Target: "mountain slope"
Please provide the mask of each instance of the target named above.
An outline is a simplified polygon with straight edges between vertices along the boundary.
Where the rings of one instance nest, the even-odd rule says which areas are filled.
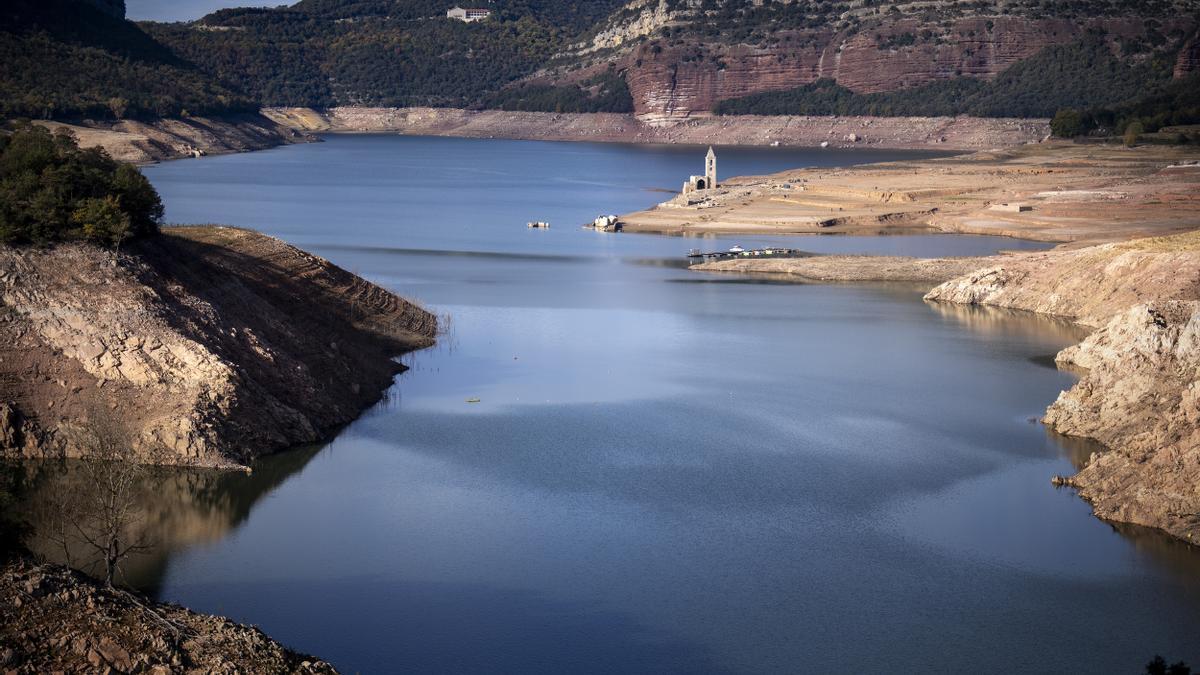
[[[183,113],[212,114],[254,110],[254,103],[183,60],[123,17],[123,3],[110,1],[80,2],[72,0],[6,0],[0,12],[0,118],[27,117],[52,118],[89,117],[155,117],[178,116]]]
[[[738,102],[731,111],[800,114],[786,99],[762,98],[764,92],[790,91],[826,79],[857,95],[885,94],[935,84],[948,84],[936,93],[946,96],[948,112],[998,115],[1052,115],[1056,106],[1086,106],[1116,103],[1170,79],[1178,62],[1189,63],[1185,44],[1194,44],[1200,3],[1193,0],[1138,2],[1096,0],[1062,3],[990,0],[969,3],[927,2],[886,5],[865,2],[790,0],[634,0],[599,29],[591,43],[577,45],[576,54],[538,75],[551,82],[571,81],[615,62],[625,74],[638,113],[649,118],[668,119],[707,114],[719,103],[759,94],[759,99]],[[1008,86],[980,94],[976,82],[1008,77]],[[1064,86],[1080,82],[1080,73],[1090,76],[1081,87],[1064,90]],[[1022,65],[1040,56],[1042,62],[1031,69]],[[1042,90],[1054,92],[1054,100],[1047,100]]]
[[[621,4],[619,0],[496,0],[485,5],[494,11],[490,19],[470,25],[444,17],[450,2],[427,0],[302,0],[291,8],[221,10],[191,24],[143,24],[151,34],[219,78],[231,82],[267,106],[394,105],[468,106],[478,104],[489,94],[533,72]]]

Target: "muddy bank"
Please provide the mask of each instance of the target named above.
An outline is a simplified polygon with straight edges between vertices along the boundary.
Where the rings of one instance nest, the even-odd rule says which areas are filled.
[[[262,673],[336,673],[332,666],[316,658],[294,652],[253,627],[237,624],[227,618],[196,613],[175,605],[156,603],[141,595],[121,590],[105,589],[90,578],[61,566],[15,561],[0,568],[0,667],[7,673],[96,673],[100,672],[191,673],[237,672]]]
[[[68,128],[74,133],[82,147],[101,147],[117,160],[141,164],[165,160],[261,150],[289,143],[316,141],[314,137],[277,123],[262,115],[247,114],[220,118],[189,117],[182,119],[163,119],[151,122],[131,120],[109,121],[38,122],[50,128]]]
[[[305,108],[267,108],[262,111],[267,118],[302,132],[391,132],[404,134],[542,140],[647,143],[709,144],[718,138],[721,145],[783,145],[813,147],[826,143],[836,147],[864,147],[909,149],[973,150],[1005,147],[1040,141],[1050,133],[1047,120],[990,119],[965,117],[916,118],[762,116],[696,117],[680,120],[650,122],[629,114],[605,113],[545,113],[433,108],[386,108],[340,107],[321,111]]]
[[[400,369],[393,356],[432,344],[438,322],[430,313],[324,260],[264,235],[230,227],[169,228],[163,235],[137,244],[118,256],[88,245],[64,245],[48,250],[0,248],[0,378],[5,398],[0,403],[0,452],[33,457],[78,452],[71,441],[79,421],[100,413],[123,421],[139,450],[165,450],[168,463],[209,466],[240,464],[265,453],[321,439],[377,401]]]

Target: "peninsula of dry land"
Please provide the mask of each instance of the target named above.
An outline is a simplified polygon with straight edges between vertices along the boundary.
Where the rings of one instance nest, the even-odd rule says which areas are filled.
[[[168,451],[159,461],[176,464],[219,466],[243,464],[257,456],[323,438],[379,400],[401,367],[393,357],[433,343],[438,321],[429,312],[325,260],[258,233],[229,227],[177,227],[133,244],[119,254],[84,243],[63,243],[50,248],[0,248],[0,377],[6,398],[0,401],[0,454],[30,457],[77,453],[71,439],[76,424],[101,410],[124,422],[139,449]]]

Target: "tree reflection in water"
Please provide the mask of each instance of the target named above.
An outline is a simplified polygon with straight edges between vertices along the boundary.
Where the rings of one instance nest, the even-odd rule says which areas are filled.
[[[251,473],[205,469],[166,467],[147,472],[136,489],[137,518],[132,518],[125,536],[129,541],[144,540],[151,543],[149,550],[132,554],[123,564],[117,582],[157,596],[170,555],[194,545],[216,541],[226,536],[246,520],[256,503],[299,472],[326,446],[314,445],[262,458],[253,464]],[[95,576],[103,575],[103,564],[95,559],[94,551],[65,530],[59,516],[64,508],[84,507],[87,493],[86,474],[75,460],[28,461],[22,467],[25,474],[23,482],[28,488],[18,509],[20,516],[33,527],[27,545],[37,555],[50,561],[70,564]]]

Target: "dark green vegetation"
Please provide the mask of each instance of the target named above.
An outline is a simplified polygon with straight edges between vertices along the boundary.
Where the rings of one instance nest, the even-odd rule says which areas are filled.
[[[1149,94],[1117,105],[1098,107],[1082,111],[1072,108],[1059,111],[1052,122],[1052,131],[1056,136],[1070,138],[1089,134],[1108,135],[1123,135],[1132,127],[1141,129],[1141,133],[1158,133],[1169,127],[1200,124],[1200,73],[1194,73],[1188,77],[1159,85]],[[1194,142],[1200,139],[1193,134],[1175,133],[1175,142]]]
[[[221,10],[189,24],[133,24],[78,0],[5,0],[0,13],[0,118],[154,118],[246,112],[262,106],[418,105],[570,112],[630,112],[635,106],[625,79],[623,51],[580,56],[572,50],[600,29],[631,20],[642,9],[618,0],[494,0],[483,4],[494,11],[489,20],[471,24],[446,19],[447,0],[302,0],[288,7]],[[844,35],[869,34],[882,50],[918,50],[974,41],[1008,16],[1076,20],[1099,17],[1145,17],[1144,30],[1121,37],[1094,32],[1075,44],[1051,47],[988,82],[962,76],[886,94],[857,94],[830,81],[721,102],[715,109],[719,114],[803,114],[1049,116],[1064,108],[1079,109],[1084,132],[1112,125],[1103,112],[1165,87],[1184,29],[1166,19],[1181,16],[1191,0],[1074,0],[1062,3],[1021,0],[1001,4],[988,0],[903,8],[881,0],[801,2],[737,0],[667,1],[677,20],[643,40],[659,54],[665,45],[688,47],[686,61],[725,45],[746,44],[783,50],[824,44],[838,30]],[[607,63],[609,69],[584,79],[577,68]],[[552,78],[528,79],[549,65],[558,69]],[[959,27],[955,20],[973,16],[982,20]],[[1152,119],[1142,119],[1149,132],[1161,125]]]
[[[484,100],[484,108],[523,111],[546,111],[574,113],[583,112],[602,112],[625,113],[633,112],[633,101],[625,79],[611,66],[605,72],[585,80],[579,84],[569,84],[560,86],[531,84],[505,89]]]
[[[453,3],[429,0],[304,0],[289,8],[221,10],[202,19],[198,24],[145,25],[148,31],[183,57],[269,106],[387,105],[480,106],[504,86],[533,72],[619,5],[623,0],[499,0],[485,5],[495,13],[488,20],[471,24],[445,19],[445,12]],[[630,109],[631,103],[624,87],[601,81],[592,91],[525,89],[502,99],[521,109],[555,110],[560,104],[571,110]]]
[[[857,32],[871,32],[897,18],[915,19],[923,28],[916,32],[875,34],[876,41],[881,47],[892,48],[937,41],[945,37],[942,29],[954,20],[978,15],[999,17],[1016,16],[1030,19],[1053,18],[1077,20],[1124,16],[1169,17],[1177,13],[1179,3],[1169,0],[1069,0],[1064,2],[1041,0],[1014,0],[1002,3],[991,0],[981,0],[910,6],[900,9],[903,4],[887,0],[824,0],[813,2],[783,2],[779,0],[705,0],[695,3],[690,0],[668,0],[669,9],[687,16],[686,20],[663,33],[665,37],[699,36],[706,39],[724,42],[741,42],[763,46],[798,39],[785,31],[821,30]],[[619,16],[631,17],[633,10],[624,10]]]
[[[1162,656],[1156,656],[1151,662],[1147,663],[1145,669],[1146,675],[1191,675],[1192,671],[1190,667],[1182,661],[1169,665]]]
[[[756,94],[719,103],[715,108],[717,114],[935,116],[967,114],[984,117],[1051,117],[1065,107],[1100,107],[1133,99],[1150,87],[1165,86],[1171,79],[1173,61],[1162,55],[1130,63],[1116,57],[1101,34],[1092,34],[1075,44],[1050,47],[1031,58],[1013,65],[991,81],[959,77],[894,92],[871,94],[857,94],[831,80],[822,80],[810,85],[789,90]]]
[[[72,136],[64,133],[52,134],[41,126],[22,124],[0,137],[0,242],[11,244],[40,244],[77,239],[118,246],[124,241],[157,233],[164,208],[155,189],[135,166],[114,161],[100,148],[80,149]]]
[[[248,98],[217,82],[144,33],[137,25],[104,13],[91,5],[71,0],[3,0],[0,11],[0,118],[32,117],[45,118],[91,117],[105,119],[128,117],[168,117],[186,114],[217,114],[257,109]]]

